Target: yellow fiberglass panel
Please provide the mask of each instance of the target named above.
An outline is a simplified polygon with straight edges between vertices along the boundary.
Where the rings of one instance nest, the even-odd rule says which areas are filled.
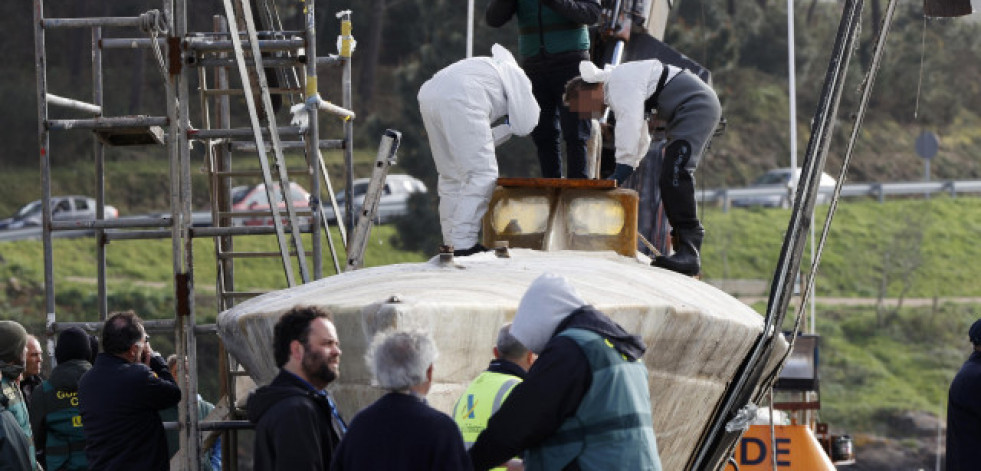
[[[609,198],[576,198],[569,203],[567,222],[569,232],[578,235],[616,235],[622,232],[625,220],[625,211],[619,201]]]
[[[493,229],[497,234],[506,235],[529,234],[542,233],[546,230],[549,213],[549,201],[547,197],[541,196],[529,196],[523,197],[502,199],[494,207],[491,221]]]

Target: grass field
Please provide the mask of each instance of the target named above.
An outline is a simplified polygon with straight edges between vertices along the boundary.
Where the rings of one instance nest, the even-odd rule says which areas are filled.
[[[929,200],[876,201],[844,201],[834,221],[817,280],[817,325],[822,338],[822,417],[838,427],[854,431],[879,431],[888,415],[907,410],[941,413],[949,381],[965,358],[968,347],[966,328],[977,316],[981,305],[946,302],[947,297],[981,297],[981,266],[972,262],[981,256],[977,241],[981,222],[981,199],[937,197]],[[703,254],[704,278],[771,279],[790,212],[779,209],[720,210],[708,207],[702,212],[707,233]],[[115,241],[107,247],[110,310],[133,309],[149,318],[167,318],[173,313],[170,241]],[[38,333],[44,327],[42,247],[38,241],[0,243],[0,305],[5,317],[20,320]],[[92,320],[96,312],[95,243],[88,239],[55,239],[54,247],[56,298],[59,320]],[[196,311],[200,321],[211,322],[216,314],[214,249],[211,239],[195,240]],[[274,259],[236,262],[236,289],[273,289],[285,286],[281,263]],[[393,248],[394,225],[375,226],[366,254],[366,266],[423,261],[430,255]],[[875,298],[935,298],[933,305],[895,308],[890,306],[821,304],[822,297]],[[275,250],[274,237],[243,237],[237,242],[240,250]],[[819,235],[828,206],[820,206],[816,223]],[[213,352],[214,340],[202,339],[201,347]],[[202,354],[201,369],[214,368],[206,359],[210,354]],[[330,259],[325,258],[325,274],[334,273]],[[763,313],[765,305],[759,302],[752,307]],[[804,266],[809,265],[809,251],[805,249]],[[216,386],[201,384],[205,391]]]

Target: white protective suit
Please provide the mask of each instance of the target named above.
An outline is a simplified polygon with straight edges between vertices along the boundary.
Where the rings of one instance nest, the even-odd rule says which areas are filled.
[[[656,60],[646,60],[620,64],[614,68],[600,71],[594,76],[588,77],[589,73],[581,68],[584,80],[592,82],[600,81],[604,83],[605,93],[605,100],[616,116],[615,134],[615,161],[636,168],[648,151],[651,141],[645,117],[644,101],[655,92],[664,66],[668,68],[667,83],[681,72],[680,68],[664,64]]]
[[[512,135],[525,136],[537,126],[540,109],[533,95],[530,81],[507,49],[496,44],[492,48],[492,57],[474,57],[459,61],[439,71],[419,89],[418,100],[439,177],[438,185],[440,221],[444,243],[459,249],[469,249],[477,244],[479,230],[498,176],[498,169],[494,147]],[[491,123],[506,115],[509,121],[491,130]]]

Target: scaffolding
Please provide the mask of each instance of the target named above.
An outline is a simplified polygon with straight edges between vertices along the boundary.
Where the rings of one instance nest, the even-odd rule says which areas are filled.
[[[249,426],[236,415],[235,378],[245,374],[222,349],[220,419],[200,423],[198,416],[196,334],[214,334],[214,325],[198,325],[195,315],[194,238],[212,238],[215,244],[216,302],[219,312],[262,291],[236,291],[235,264],[266,257],[280,258],[287,287],[324,277],[322,239],[326,239],[335,272],[342,271],[322,201],[329,201],[343,245],[350,248],[345,265],[350,270],[359,267],[373,214],[367,203],[355,232],[352,198],[347,198],[344,214],[337,204],[321,150],[342,150],[345,163],[345,188],[351,188],[353,170],[351,68],[353,41],[349,11],[337,13],[341,23],[340,54],[317,56],[314,0],[302,2],[302,30],[285,30],[274,0],[222,0],[209,32],[189,32],[187,0],[160,0],[161,6],[129,17],[45,18],[44,0],[34,0],[35,50],[42,200],[46,326],[49,338],[72,325],[98,331],[107,317],[106,246],[113,240],[171,239],[175,318],[144,321],[147,331],[173,331],[179,363],[177,379],[183,393],[179,408],[180,452],[171,463],[180,469],[197,470],[205,432],[223,433],[224,469],[237,469],[236,430]],[[107,147],[144,146],[162,148],[169,162],[169,215],[105,219],[105,167]],[[95,172],[96,219],[83,221],[53,221],[51,211],[52,185],[50,133],[81,130],[92,131]],[[52,233],[82,229],[93,231],[96,244],[98,322],[57,322]],[[111,50],[141,49],[150,51],[163,79],[166,108],[157,115],[113,116],[105,108],[103,54]],[[92,102],[50,93],[47,82],[48,62],[45,40],[47,32],[62,29],[91,30]],[[192,195],[191,173],[191,144],[204,145],[211,227],[197,227]],[[261,178],[267,208],[233,209],[231,192],[237,179]],[[320,66],[341,68],[341,105],[335,105],[321,98],[316,77]],[[279,250],[263,252],[235,251],[235,236],[275,235]],[[290,174],[306,176],[312,192],[306,208],[295,207]],[[339,117],[341,138],[320,139],[318,112],[328,112]],[[392,163],[399,135],[392,130],[383,137],[378,159]],[[305,167],[288,169],[284,150],[299,150],[305,154]],[[190,88],[196,79],[201,122],[192,122]],[[55,119],[49,112],[52,107],[90,115],[84,119]],[[289,125],[278,124],[279,119],[285,103],[291,116]],[[387,168],[373,176],[373,185],[385,180]],[[242,221],[259,219],[270,225],[246,226]],[[304,247],[303,234],[309,234],[311,248]],[[253,164],[241,164],[245,155]]]

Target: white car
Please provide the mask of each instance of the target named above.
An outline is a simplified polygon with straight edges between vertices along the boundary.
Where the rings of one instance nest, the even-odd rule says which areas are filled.
[[[734,197],[731,201],[731,206],[742,207],[756,206],[789,208],[791,195],[796,195],[796,188],[801,172],[800,168],[792,169],[788,167],[770,170],[758,178],[750,185],[749,189],[770,189],[774,190],[766,195]],[[820,179],[816,204],[825,204],[829,201],[836,183],[835,179],[822,171]]]
[[[410,194],[427,191],[425,184],[420,180],[409,175],[399,174],[389,174],[386,179],[379,202],[375,221],[379,223],[388,223],[394,218],[408,213],[408,199]],[[357,220],[357,214],[361,209],[370,182],[370,178],[360,178],[353,181],[354,206],[355,220]],[[346,191],[337,192],[336,197],[339,209],[343,212],[346,199]],[[336,219],[329,202],[324,201],[324,211],[327,219],[332,222]]]
[[[83,196],[73,195],[71,196],[55,196],[50,198],[50,205],[53,221],[82,220],[94,220],[96,216],[96,202],[94,198]],[[0,229],[17,229],[25,227],[39,226],[43,223],[42,212],[42,200],[35,200],[20,208],[12,217],[0,220]],[[104,205],[104,219],[114,219],[118,217],[118,210],[110,205]]]

